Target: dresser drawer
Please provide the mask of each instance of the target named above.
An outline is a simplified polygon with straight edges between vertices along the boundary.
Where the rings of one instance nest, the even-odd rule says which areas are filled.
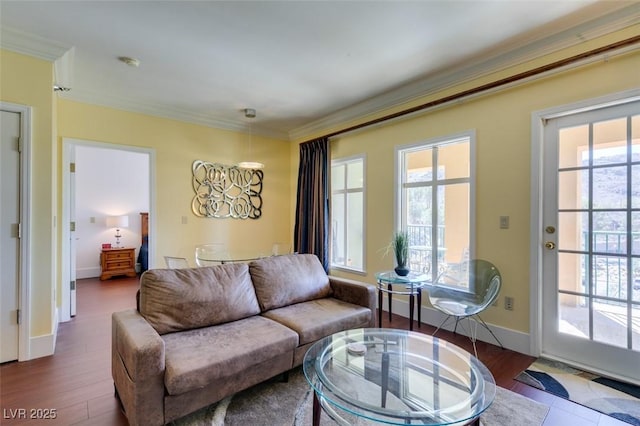
[[[101,274],[100,279],[104,280],[115,276],[124,275],[131,277],[136,276],[135,267],[135,248],[117,248],[115,249],[104,249],[101,253]]]

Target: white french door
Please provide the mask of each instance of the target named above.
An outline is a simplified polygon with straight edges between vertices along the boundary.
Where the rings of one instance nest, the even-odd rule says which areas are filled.
[[[543,153],[543,184],[542,317],[542,355],[564,360],[606,374],[640,383],[640,101],[627,103],[549,119],[544,130]]]

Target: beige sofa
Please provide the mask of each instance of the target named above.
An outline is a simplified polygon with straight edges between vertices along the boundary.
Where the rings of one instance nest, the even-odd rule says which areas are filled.
[[[268,257],[248,264],[232,264],[190,269],[159,269],[146,271],[141,277],[138,309],[114,313],[112,319],[112,374],[116,391],[130,425],[163,425],[301,364],[307,347],[319,339],[345,329],[375,326],[375,287],[363,283],[327,276],[316,255],[300,254]]]

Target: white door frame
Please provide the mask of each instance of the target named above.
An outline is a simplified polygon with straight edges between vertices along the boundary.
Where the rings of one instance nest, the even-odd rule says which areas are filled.
[[[543,282],[542,265],[544,226],[542,222],[543,216],[543,190],[542,183],[544,172],[543,168],[544,142],[544,127],[547,120],[573,114],[631,102],[640,100],[640,88],[639,88],[578,102],[533,112],[531,119],[531,210],[530,243],[530,272],[529,276],[530,288],[530,354],[534,356],[540,356],[542,349],[542,296]]]
[[[149,235],[155,235],[155,204],[156,200],[155,189],[155,149],[147,148],[70,138],[63,138],[62,161],[63,172],[62,201],[62,234],[61,297],[60,322],[70,321],[71,317],[71,307],[70,300],[71,294],[69,285],[71,273],[70,268],[71,249],[70,244],[70,219],[71,215],[70,208],[70,170],[68,165],[72,159],[72,154],[77,146],[111,149],[147,154],[149,163]],[[150,263],[155,258],[155,239],[151,238],[148,246]]]
[[[31,126],[32,108],[29,106],[10,103],[0,101],[0,109],[20,114],[20,132],[21,144],[20,167],[20,243],[19,256],[20,260],[19,271],[19,305],[20,313],[18,355],[18,361],[24,361],[30,359],[30,337],[29,332],[30,328],[31,286],[31,206],[31,150],[32,138]]]

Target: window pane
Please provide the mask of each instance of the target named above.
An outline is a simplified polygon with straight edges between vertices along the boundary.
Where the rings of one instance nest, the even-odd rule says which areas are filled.
[[[345,174],[346,164],[341,164],[339,165],[335,165],[331,167],[331,185],[332,191],[340,190],[345,189]]]
[[[438,257],[439,263],[456,264],[467,261],[470,245],[470,183],[463,184],[447,185],[439,188],[439,198],[438,202],[439,206],[443,206],[440,210],[438,216],[438,221],[439,229],[443,230],[438,246]]]
[[[358,161],[356,162],[352,162],[347,165],[347,177],[348,181],[347,184],[347,188],[351,189],[356,188],[363,188],[363,161]]]
[[[433,152],[431,148],[427,148],[420,150],[406,153],[405,158],[405,165],[406,171],[405,182],[427,182],[433,180],[433,164],[432,160]]]
[[[331,213],[332,217],[332,263],[339,265],[345,265],[345,259],[346,255],[345,250],[345,225],[344,221],[345,215],[345,195],[338,195],[334,194],[332,197],[332,209]]]
[[[593,142],[594,146],[593,159],[593,165],[620,163],[625,163],[627,159],[627,150],[626,146],[627,134],[627,117],[595,123],[593,124]]]
[[[561,171],[558,175],[558,205],[559,209],[573,209],[588,208],[589,192],[589,175],[588,170],[574,170],[570,171]]]
[[[593,169],[593,208],[626,208],[627,204],[627,166],[620,167],[609,167]]]
[[[432,187],[416,187],[406,189],[407,207],[407,222],[408,226],[423,225],[431,226],[432,222],[431,216],[432,214]],[[430,232],[425,232],[421,234],[420,240],[410,240],[410,244],[420,244],[424,242],[425,245],[431,245]]]
[[[588,145],[589,137],[589,128],[587,124],[581,126],[562,129],[559,132],[559,168],[564,168],[588,165],[589,155]]]
[[[347,227],[347,249],[346,266],[352,267],[360,269],[363,267],[363,220],[364,216],[363,207],[363,195],[360,191],[356,193],[351,193],[347,195],[348,208]]]
[[[439,171],[442,167],[443,174],[439,178],[453,179],[454,178],[466,178],[470,176],[470,142],[462,142],[438,147],[438,159]]]
[[[632,309],[632,348],[636,351],[640,351],[640,306],[633,306]]]

